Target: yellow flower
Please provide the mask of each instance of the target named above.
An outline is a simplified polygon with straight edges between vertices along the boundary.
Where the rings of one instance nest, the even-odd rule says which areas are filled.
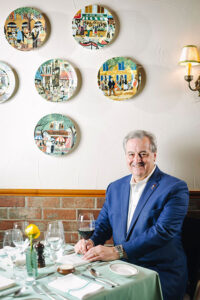
[[[29,238],[30,239],[35,239],[39,237],[40,235],[40,231],[38,227],[34,224],[30,224],[26,227],[25,232],[25,233]]]

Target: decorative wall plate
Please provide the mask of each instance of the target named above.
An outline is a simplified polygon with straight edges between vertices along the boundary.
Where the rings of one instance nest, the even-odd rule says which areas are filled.
[[[88,5],[78,11],[74,17],[72,21],[72,32],[73,36],[78,43],[82,46],[87,49],[94,49],[96,50],[102,48],[111,42],[114,36],[115,32],[115,21],[111,13],[107,9],[102,6],[98,5]]]
[[[41,12],[33,8],[29,7],[21,7],[11,12],[7,18],[5,22],[4,29],[5,36],[10,45],[19,50],[23,51],[27,51],[32,50],[39,47],[44,43],[46,36],[46,22],[44,17]]]
[[[38,92],[42,97],[49,101],[56,102],[64,102],[68,100],[74,93],[77,87],[77,77],[76,73],[74,69],[67,61],[59,59],[51,59],[42,64],[38,69],[35,76],[35,85]]]
[[[104,63],[99,70],[98,75],[98,84],[104,95],[114,100],[125,100],[130,98],[135,95],[138,91],[141,81],[141,74],[138,70],[137,64],[130,59],[123,57],[116,57],[111,59],[110,59],[105,62]]]
[[[13,72],[10,67],[6,64],[2,62],[0,62],[0,103],[1,103],[9,99],[13,93],[15,88],[15,77]]]
[[[59,114],[50,114],[43,117],[37,124],[34,131],[34,136],[35,142],[38,148],[43,152],[49,155],[59,156],[67,154],[74,147],[76,143],[77,138],[77,134],[75,126],[71,120],[67,117],[63,115]]]

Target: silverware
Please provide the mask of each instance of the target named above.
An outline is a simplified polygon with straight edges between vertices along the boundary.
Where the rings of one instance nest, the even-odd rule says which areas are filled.
[[[82,274],[80,275],[88,279],[99,282],[100,283],[106,284],[111,287],[113,288],[117,285],[110,284],[112,283],[107,282],[102,279],[90,276],[85,274]]]
[[[21,290],[21,286],[20,288],[16,289],[13,290],[13,289],[9,291],[7,291],[1,294],[0,297],[1,298],[5,297],[12,294],[19,292]]]
[[[97,271],[93,268],[92,268],[89,270],[91,274],[95,277],[101,277],[101,279],[105,281],[106,282],[107,282],[116,287],[117,286],[119,286],[119,284],[110,280],[111,279],[103,278],[102,277],[101,273]]]
[[[37,286],[35,285],[37,284],[33,284],[32,287],[35,292],[41,295],[45,295],[52,300],[55,300],[55,298],[50,295],[46,292]]]
[[[49,276],[53,274],[55,274],[55,272],[53,271],[45,274],[42,274],[37,276],[36,280]]]
[[[66,300],[67,299],[68,300],[68,298],[65,297],[53,291],[52,291],[44,285],[41,285],[41,288],[46,292],[49,294],[58,296],[59,297],[62,299]]]

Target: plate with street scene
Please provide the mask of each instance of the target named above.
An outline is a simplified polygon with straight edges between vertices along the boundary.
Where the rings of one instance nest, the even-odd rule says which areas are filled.
[[[1,103],[9,99],[13,93],[15,88],[15,77],[13,72],[11,68],[6,64],[2,62],[0,62],[0,103]]]
[[[102,91],[105,96],[113,100],[126,100],[134,96],[138,92],[141,82],[141,73],[139,72],[137,64],[129,58],[121,57],[114,57],[104,62],[100,69],[99,69],[97,78],[99,87]]]
[[[15,48],[22,51],[28,51],[33,50],[41,46],[44,42],[46,38],[47,34],[47,24],[43,15],[41,12],[31,7],[20,7],[10,13],[5,22],[4,26],[4,30],[5,36],[9,44]]]
[[[78,11],[73,18],[72,23],[72,34],[75,39],[80,45],[86,49],[97,50],[102,48],[109,44],[112,41],[115,34],[115,21],[110,11],[104,7],[99,5],[88,5]]]
[[[74,95],[77,87],[77,76],[75,70],[70,63],[65,60],[59,59],[52,59],[45,62],[40,66],[36,72],[35,77],[35,86],[37,91],[42,97],[48,101],[55,102],[65,102]]]
[[[37,146],[41,151],[49,155],[56,156],[61,156],[66,154],[70,152],[74,147],[77,141],[77,131],[74,124],[71,119],[63,115],[59,114],[49,114],[40,119],[35,128],[34,133],[34,139]]]

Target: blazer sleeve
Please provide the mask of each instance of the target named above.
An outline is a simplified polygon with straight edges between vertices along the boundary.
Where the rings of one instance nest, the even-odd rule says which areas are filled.
[[[104,245],[104,243],[112,237],[112,228],[110,224],[108,213],[108,211],[107,198],[95,223],[95,231],[91,238],[95,245],[100,245],[98,244]],[[109,186],[108,187],[109,189]],[[107,193],[106,194],[107,196]]]
[[[171,188],[170,186],[170,191],[163,200],[164,204],[156,220],[156,217],[153,225],[149,227],[147,225],[143,232],[135,237],[130,236],[129,240],[123,242],[122,244],[128,256],[128,258],[133,260],[143,256],[150,253],[155,250],[160,248],[164,246],[172,239],[179,236],[181,231],[183,221],[188,209],[189,194],[188,189],[186,183],[182,181],[178,181]]]

